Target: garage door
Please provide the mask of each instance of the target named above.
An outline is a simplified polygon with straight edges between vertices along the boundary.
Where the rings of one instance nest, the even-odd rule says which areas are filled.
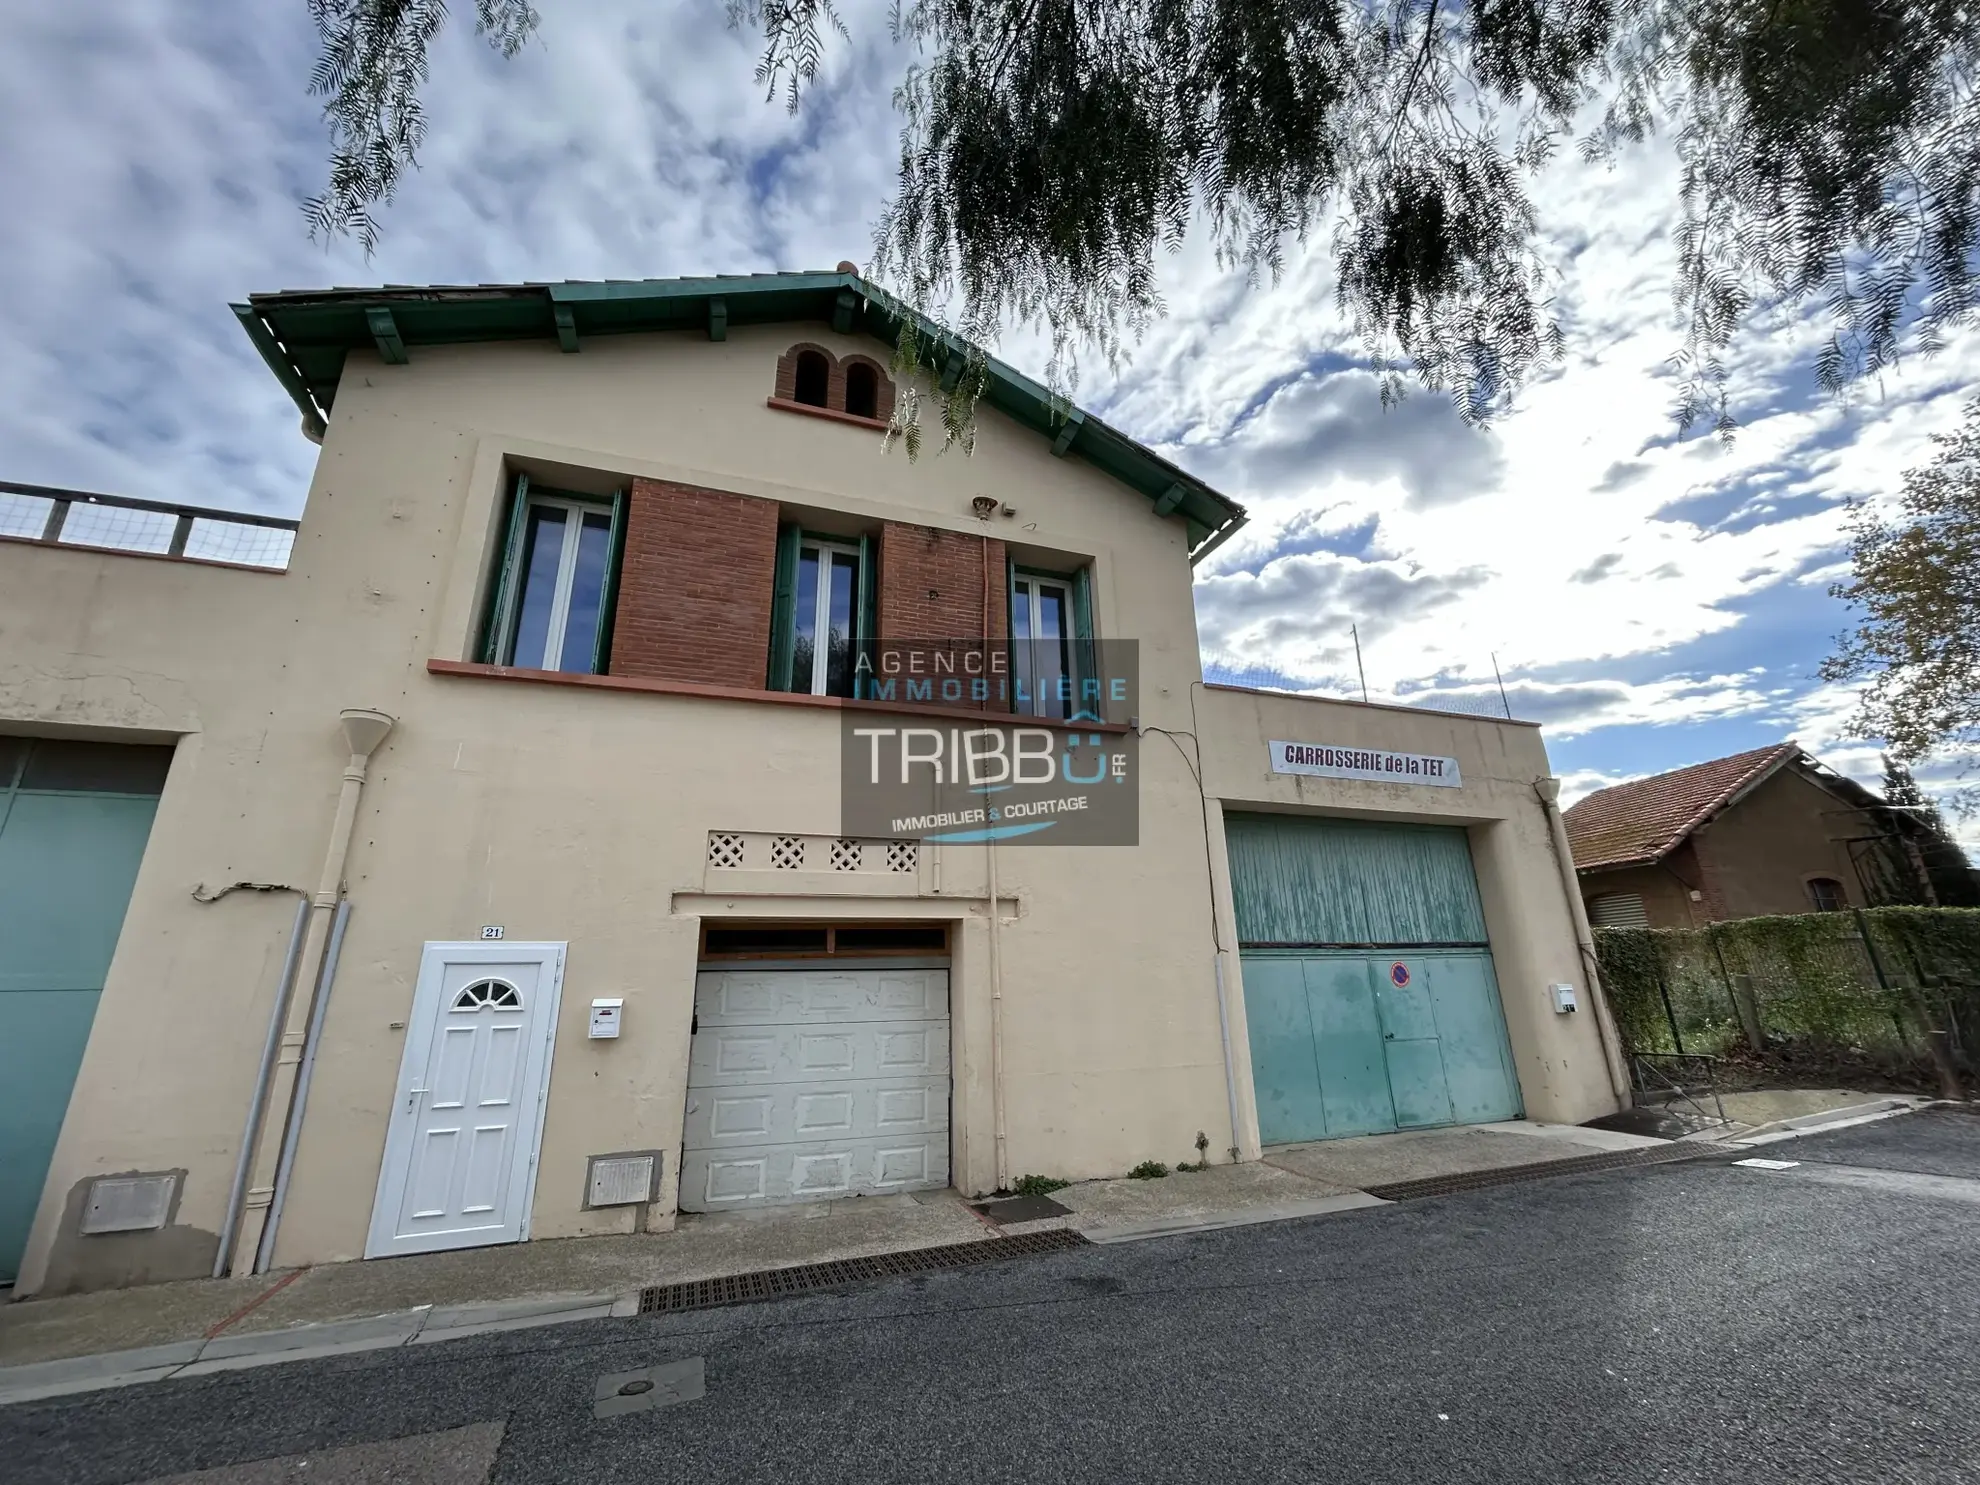
[[[85,1047],[171,756],[171,749],[0,737],[0,1282],[15,1276]]]
[[[1279,816],[1232,815],[1226,823],[1261,1139],[1272,1144],[1513,1118],[1520,1113],[1519,1095],[1466,834],[1463,829]]]
[[[706,969],[698,975],[681,1172],[680,1206],[687,1211],[716,1211],[945,1187],[949,1180],[950,1049],[948,971],[937,968]]]

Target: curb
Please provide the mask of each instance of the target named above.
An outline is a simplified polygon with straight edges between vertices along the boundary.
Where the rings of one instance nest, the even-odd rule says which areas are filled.
[[[1207,1213],[1191,1218],[1162,1219],[1146,1222],[1076,1229],[1092,1244],[1107,1245],[1311,1217],[1393,1204],[1384,1199],[1359,1190],[1338,1195],[1282,1204]]]
[[[1776,1121],[1755,1132],[1722,1142],[1723,1148],[1751,1148],[1793,1139],[1810,1134],[1858,1126],[1909,1114],[1933,1105],[1931,1100],[1912,1101],[1887,1098],[1863,1104]]]
[[[295,1361],[460,1339],[477,1335],[637,1313],[638,1292],[628,1295],[606,1294],[571,1295],[436,1307],[430,1305],[383,1315],[303,1325],[276,1331],[231,1334],[135,1349],[0,1368],[0,1407],[81,1393],[182,1377],[193,1377]]]

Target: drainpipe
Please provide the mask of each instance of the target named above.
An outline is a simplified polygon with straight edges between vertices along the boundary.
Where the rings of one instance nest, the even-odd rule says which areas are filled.
[[[252,1162],[253,1177],[246,1193],[240,1231],[231,1246],[231,1272],[238,1275],[253,1271],[273,1197],[276,1170],[294,1106],[297,1076],[314,996],[295,996],[292,986],[280,1013],[283,1023],[280,1052],[257,1109],[250,1111],[250,1124],[259,1124]],[[395,723],[387,713],[347,708],[339,716],[350,753],[317,887],[311,897],[309,918],[296,983],[309,984],[320,994],[326,948],[341,889],[350,840],[370,756]]]
[[[997,1191],[1009,1190],[1003,1055],[1003,988],[999,892],[995,835],[986,831],[986,869],[989,904],[989,931],[988,950],[991,987],[991,1062],[995,1182]],[[982,590],[982,629],[986,654],[993,641],[992,622],[990,539],[986,529],[981,542]]]
[[[292,930],[275,990],[267,1032],[233,1174],[223,1220],[219,1229],[220,1238],[211,1277],[219,1279],[228,1272],[232,1255],[230,1246],[244,1202],[253,1152],[258,1143],[267,1090],[280,1046],[285,1003],[299,959],[310,905],[307,893],[302,893],[298,901]]]
[[[1001,961],[999,885],[995,839],[986,839],[989,906],[989,969],[991,984],[991,1064],[996,1190],[1009,1190],[1009,1173],[1006,1138],[1006,1106],[1003,1064],[1003,981]]]
[[[1612,1093],[1621,1108],[1629,1107],[1628,1080],[1619,1040],[1600,981],[1595,947],[1580,890],[1564,821],[1558,806],[1560,781],[1552,776],[1536,780],[1533,787],[1541,802],[1583,966]]]

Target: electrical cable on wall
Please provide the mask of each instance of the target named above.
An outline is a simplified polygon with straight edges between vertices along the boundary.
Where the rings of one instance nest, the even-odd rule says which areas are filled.
[[[191,893],[192,899],[203,904],[215,903],[235,891],[246,890],[260,893],[279,892],[292,892],[306,895],[305,889],[287,884],[257,882],[241,880],[210,894],[206,892],[203,883],[197,883]]]

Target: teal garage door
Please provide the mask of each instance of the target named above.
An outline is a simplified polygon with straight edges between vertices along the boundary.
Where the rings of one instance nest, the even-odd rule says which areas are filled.
[[[171,757],[171,749],[0,737],[0,1284],[15,1276],[74,1083]]]
[[[1230,815],[1226,825],[1260,1133],[1264,1144],[1277,1144],[1519,1117],[1520,1101],[1466,833],[1459,828],[1263,815]]]

